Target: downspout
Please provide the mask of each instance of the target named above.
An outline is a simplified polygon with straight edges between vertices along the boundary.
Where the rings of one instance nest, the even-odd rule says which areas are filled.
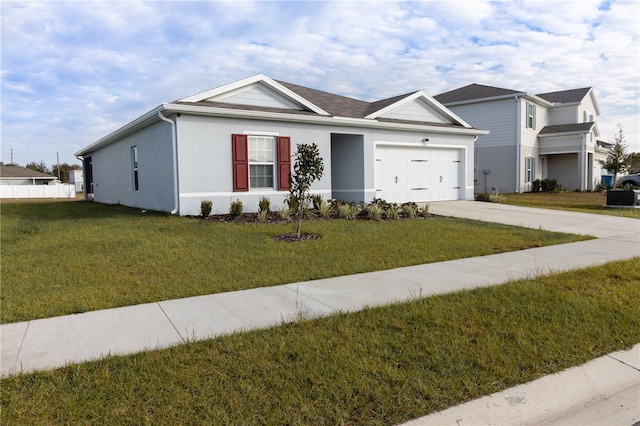
[[[176,124],[174,121],[167,118],[162,114],[162,110],[158,112],[158,117],[162,120],[171,124],[172,128],[172,158],[174,166],[174,180],[173,184],[174,196],[174,209],[169,213],[173,215],[178,214],[179,208],[178,178],[177,146],[177,142],[176,131],[177,133]]]
[[[520,162],[521,140],[521,106],[519,98],[517,94],[514,98],[516,101],[517,106],[516,111],[517,111],[516,130],[517,130],[516,135],[516,181],[515,192],[520,194],[520,184],[521,180],[520,175]]]

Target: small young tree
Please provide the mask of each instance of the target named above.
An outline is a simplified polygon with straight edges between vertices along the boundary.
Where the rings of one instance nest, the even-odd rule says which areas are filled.
[[[313,144],[298,144],[294,162],[293,173],[289,173],[290,197],[296,201],[298,207],[296,212],[297,220],[297,228],[296,235],[299,240],[301,234],[301,222],[307,201],[311,199],[310,192],[311,184],[316,180],[322,177],[324,169],[323,159],[320,157],[317,145]]]
[[[624,136],[622,125],[618,124],[618,133],[615,137],[615,142],[610,151],[605,161],[600,160],[600,164],[607,170],[613,174],[614,187],[618,173],[624,172],[627,168],[629,159],[626,150],[627,149]]]

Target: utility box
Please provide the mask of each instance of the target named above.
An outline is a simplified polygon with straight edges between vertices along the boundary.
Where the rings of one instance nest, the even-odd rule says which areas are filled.
[[[607,190],[607,206],[640,206],[640,190]]]

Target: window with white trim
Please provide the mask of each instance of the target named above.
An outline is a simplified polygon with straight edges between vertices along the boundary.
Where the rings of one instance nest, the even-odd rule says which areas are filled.
[[[536,125],[536,105],[530,103],[526,103],[526,127],[530,129],[534,129],[535,131]]]
[[[530,156],[526,156],[528,157],[525,157],[525,183],[530,183],[534,181],[535,179],[535,158]]]
[[[132,146],[131,149],[132,176],[133,180],[133,187],[134,191],[138,191],[139,189],[139,182],[138,159],[138,153],[137,146]]]
[[[275,138],[271,136],[254,136],[248,135],[249,178],[250,188],[274,188],[274,180]]]

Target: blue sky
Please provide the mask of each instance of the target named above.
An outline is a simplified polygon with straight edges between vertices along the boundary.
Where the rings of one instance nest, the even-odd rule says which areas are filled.
[[[388,2],[194,1],[133,1],[1,2],[1,161],[23,164],[33,160],[53,165],[59,152],[60,162],[79,163],[73,153],[161,104],[261,73],[273,78],[364,100],[376,100],[421,89],[432,95],[473,83],[537,93],[593,86],[600,108],[599,127],[602,140],[613,140],[618,122],[623,125],[629,151],[640,151],[640,10],[639,1],[565,1],[491,2],[455,1]]]

